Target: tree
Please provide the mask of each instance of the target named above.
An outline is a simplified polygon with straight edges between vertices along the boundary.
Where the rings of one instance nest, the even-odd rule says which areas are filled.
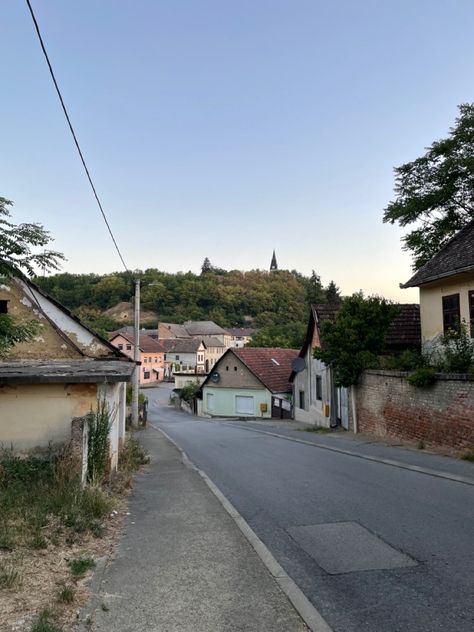
[[[315,270],[312,270],[312,273],[306,283],[307,284],[306,297],[308,304],[315,304],[327,302],[326,301],[325,293],[321,281],[320,276],[316,274]]]
[[[0,314],[0,357],[4,357],[13,346],[18,343],[28,341],[36,334],[38,329],[36,322],[32,321],[24,323],[17,323],[13,317],[7,314]]]
[[[53,240],[41,224],[33,223],[24,223],[16,225],[8,221],[11,216],[8,206],[12,206],[12,202],[0,196],[0,274],[13,274],[22,271],[31,276],[35,271],[35,266],[45,270],[52,269],[59,270],[59,262],[65,258],[61,253],[55,251],[42,249]],[[34,252],[34,248],[42,248],[40,252]]]
[[[339,304],[341,301],[340,290],[333,280],[331,281],[325,290],[326,302],[332,304]]]
[[[202,266],[201,267],[201,274],[204,274],[209,272],[212,270],[212,266],[210,261],[209,258],[206,257],[203,262]]]
[[[389,204],[384,212],[383,221],[402,226],[415,225],[414,229],[403,237],[404,249],[412,252],[414,258],[413,269],[418,269],[432,257],[461,228],[474,218],[474,103],[459,105],[460,114],[447,138],[434,142],[428,149],[424,156],[395,168],[395,187],[396,199]]]
[[[333,369],[336,385],[347,387],[356,384],[361,373],[366,369],[377,366],[379,356],[384,348],[385,336],[391,322],[398,312],[398,307],[385,299],[375,296],[364,298],[363,293],[357,293],[349,297],[345,298],[334,322],[324,320],[321,327],[321,348],[315,349],[315,356]]]

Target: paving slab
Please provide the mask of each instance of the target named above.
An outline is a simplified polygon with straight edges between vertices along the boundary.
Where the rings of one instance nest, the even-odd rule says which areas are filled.
[[[130,515],[115,559],[107,565],[95,599],[90,604],[91,629],[118,632],[236,632],[303,632],[307,627],[229,515],[196,471],[182,462],[179,451],[156,430],[149,429],[139,434],[140,439],[151,456],[151,464],[137,478],[130,502]]]

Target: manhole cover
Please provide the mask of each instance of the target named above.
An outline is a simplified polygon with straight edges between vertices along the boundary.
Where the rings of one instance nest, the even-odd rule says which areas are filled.
[[[379,569],[387,569],[413,566],[417,564],[413,559],[390,546],[356,522],[339,522],[296,527],[291,527],[288,531],[301,547],[329,574],[336,574]]]

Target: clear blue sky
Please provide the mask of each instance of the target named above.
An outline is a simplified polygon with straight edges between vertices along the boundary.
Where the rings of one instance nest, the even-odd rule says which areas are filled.
[[[326,284],[333,278],[346,294],[359,289],[409,302],[417,300],[417,290],[400,291],[397,285],[410,277],[410,257],[401,251],[399,229],[382,223],[383,209],[393,194],[393,167],[418,156],[434,140],[445,135],[455,119],[458,103],[473,101],[474,5],[470,0],[242,0],[32,0],[64,96],[101,197],[129,267],[198,271],[206,255],[214,265],[230,269],[268,268],[274,247],[280,266],[309,274],[314,267]],[[15,221],[41,221],[55,237],[55,247],[67,255],[65,271],[102,273],[120,269],[120,264],[94,202],[67,129],[24,1],[1,2],[0,73],[2,79],[0,177],[0,194],[13,200]]]

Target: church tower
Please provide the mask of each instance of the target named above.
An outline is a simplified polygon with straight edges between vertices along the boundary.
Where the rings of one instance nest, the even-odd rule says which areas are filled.
[[[270,272],[279,270],[278,269],[277,261],[276,259],[275,250],[273,250],[273,254],[270,267]]]

